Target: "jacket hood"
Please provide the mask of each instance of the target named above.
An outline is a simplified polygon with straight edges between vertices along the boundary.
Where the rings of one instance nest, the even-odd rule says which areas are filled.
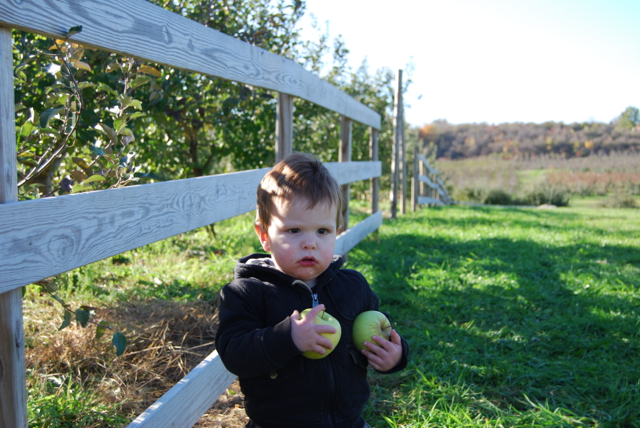
[[[277,269],[273,264],[270,254],[254,253],[238,260],[234,269],[234,279],[239,279],[256,278],[264,282],[274,284],[293,285],[294,281],[301,281]],[[332,261],[325,271],[318,276],[315,290],[319,288],[331,280],[343,265],[343,261],[342,257],[338,255],[334,255]]]

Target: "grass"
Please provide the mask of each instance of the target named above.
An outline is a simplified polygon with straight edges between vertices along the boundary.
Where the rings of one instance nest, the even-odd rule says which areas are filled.
[[[375,238],[368,239],[351,252],[349,264],[366,275],[381,298],[383,308],[392,314],[398,330],[410,343],[412,351],[409,370],[390,376],[373,375],[373,398],[367,409],[367,418],[375,427],[557,427],[568,426],[601,427],[640,427],[640,394],[639,387],[640,263],[640,215],[634,210],[555,210],[449,207],[419,211],[386,224]]]
[[[371,373],[372,396],[364,414],[373,427],[640,427],[639,355],[640,298],[640,211],[627,209],[566,209],[548,210],[453,206],[420,210],[385,224],[350,253],[348,267],[362,271],[380,296],[383,310],[390,312],[399,332],[409,341],[412,350],[409,368],[400,373],[386,376]],[[57,332],[63,316],[58,304],[29,286],[24,302],[30,427],[124,426],[190,370],[214,348],[216,292],[230,279],[236,258],[260,248],[252,230],[251,214],[216,224],[216,238],[201,230],[177,236],[61,275],[55,279],[59,295],[71,303],[92,305],[95,319],[108,319],[125,331],[129,341],[127,352],[117,359],[107,337],[95,343],[92,329],[74,325]],[[240,413],[235,422],[213,422],[199,426],[244,426]],[[365,205],[354,204],[352,225],[362,219]],[[237,412],[238,395],[231,400]]]

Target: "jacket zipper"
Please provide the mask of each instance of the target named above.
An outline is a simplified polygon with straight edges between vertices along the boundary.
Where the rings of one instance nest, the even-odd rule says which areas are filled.
[[[293,284],[302,286],[306,289],[308,290],[311,295],[312,301],[312,308],[315,308],[319,303],[318,297],[317,293],[313,293],[312,289],[303,281],[299,280],[294,280]]]

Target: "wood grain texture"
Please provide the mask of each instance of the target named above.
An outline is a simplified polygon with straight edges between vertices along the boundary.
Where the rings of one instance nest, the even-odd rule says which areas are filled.
[[[255,209],[255,190],[269,168],[235,173],[166,182],[4,204],[0,205],[0,292],[7,291],[159,240],[248,212]],[[368,179],[381,174],[381,162],[325,163],[339,184]]]
[[[27,428],[27,401],[22,304],[22,293],[19,288],[0,293],[0,428]],[[10,29],[0,27],[0,202],[1,206],[18,200],[14,97],[12,52],[13,44]],[[0,278],[5,274],[0,268]],[[5,220],[0,215],[0,224]]]
[[[368,217],[350,229],[349,229],[338,236],[334,253],[336,254],[343,255],[347,253],[368,235],[378,229],[382,224],[383,220],[382,211],[379,211]]]
[[[71,27],[82,25],[83,31],[71,38],[83,45],[134,57],[212,76],[265,88],[299,97],[339,113],[359,122],[380,129],[381,125],[380,115],[329,83],[317,77],[293,61],[236,39],[142,0],[1,0],[0,5],[0,25],[16,28],[60,39]]]
[[[192,427],[234,380],[236,376],[226,370],[217,352],[214,351],[143,413],[136,418],[127,428],[157,428]]]
[[[276,136],[275,159],[276,163],[281,161],[290,154],[292,153],[293,141],[293,96],[279,92],[276,113]]]

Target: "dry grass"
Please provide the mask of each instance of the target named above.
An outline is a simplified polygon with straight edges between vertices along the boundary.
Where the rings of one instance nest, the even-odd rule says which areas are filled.
[[[116,358],[108,331],[99,342],[94,341],[95,329],[90,327],[84,328],[74,324],[61,331],[57,330],[62,322],[62,311],[55,301],[44,296],[31,296],[26,298],[24,308],[25,335],[27,339],[26,364],[29,375],[29,390],[44,387],[47,382],[53,382],[58,385],[66,382],[69,376],[97,395],[102,402],[116,403],[120,413],[134,419],[213,351],[217,322],[217,306],[206,302],[181,302],[154,300],[123,304],[117,307],[94,309],[96,320],[107,319],[124,327],[128,341],[126,353]],[[219,399],[209,412],[203,416],[196,426],[201,427],[243,427],[247,420],[239,387],[236,382]]]

